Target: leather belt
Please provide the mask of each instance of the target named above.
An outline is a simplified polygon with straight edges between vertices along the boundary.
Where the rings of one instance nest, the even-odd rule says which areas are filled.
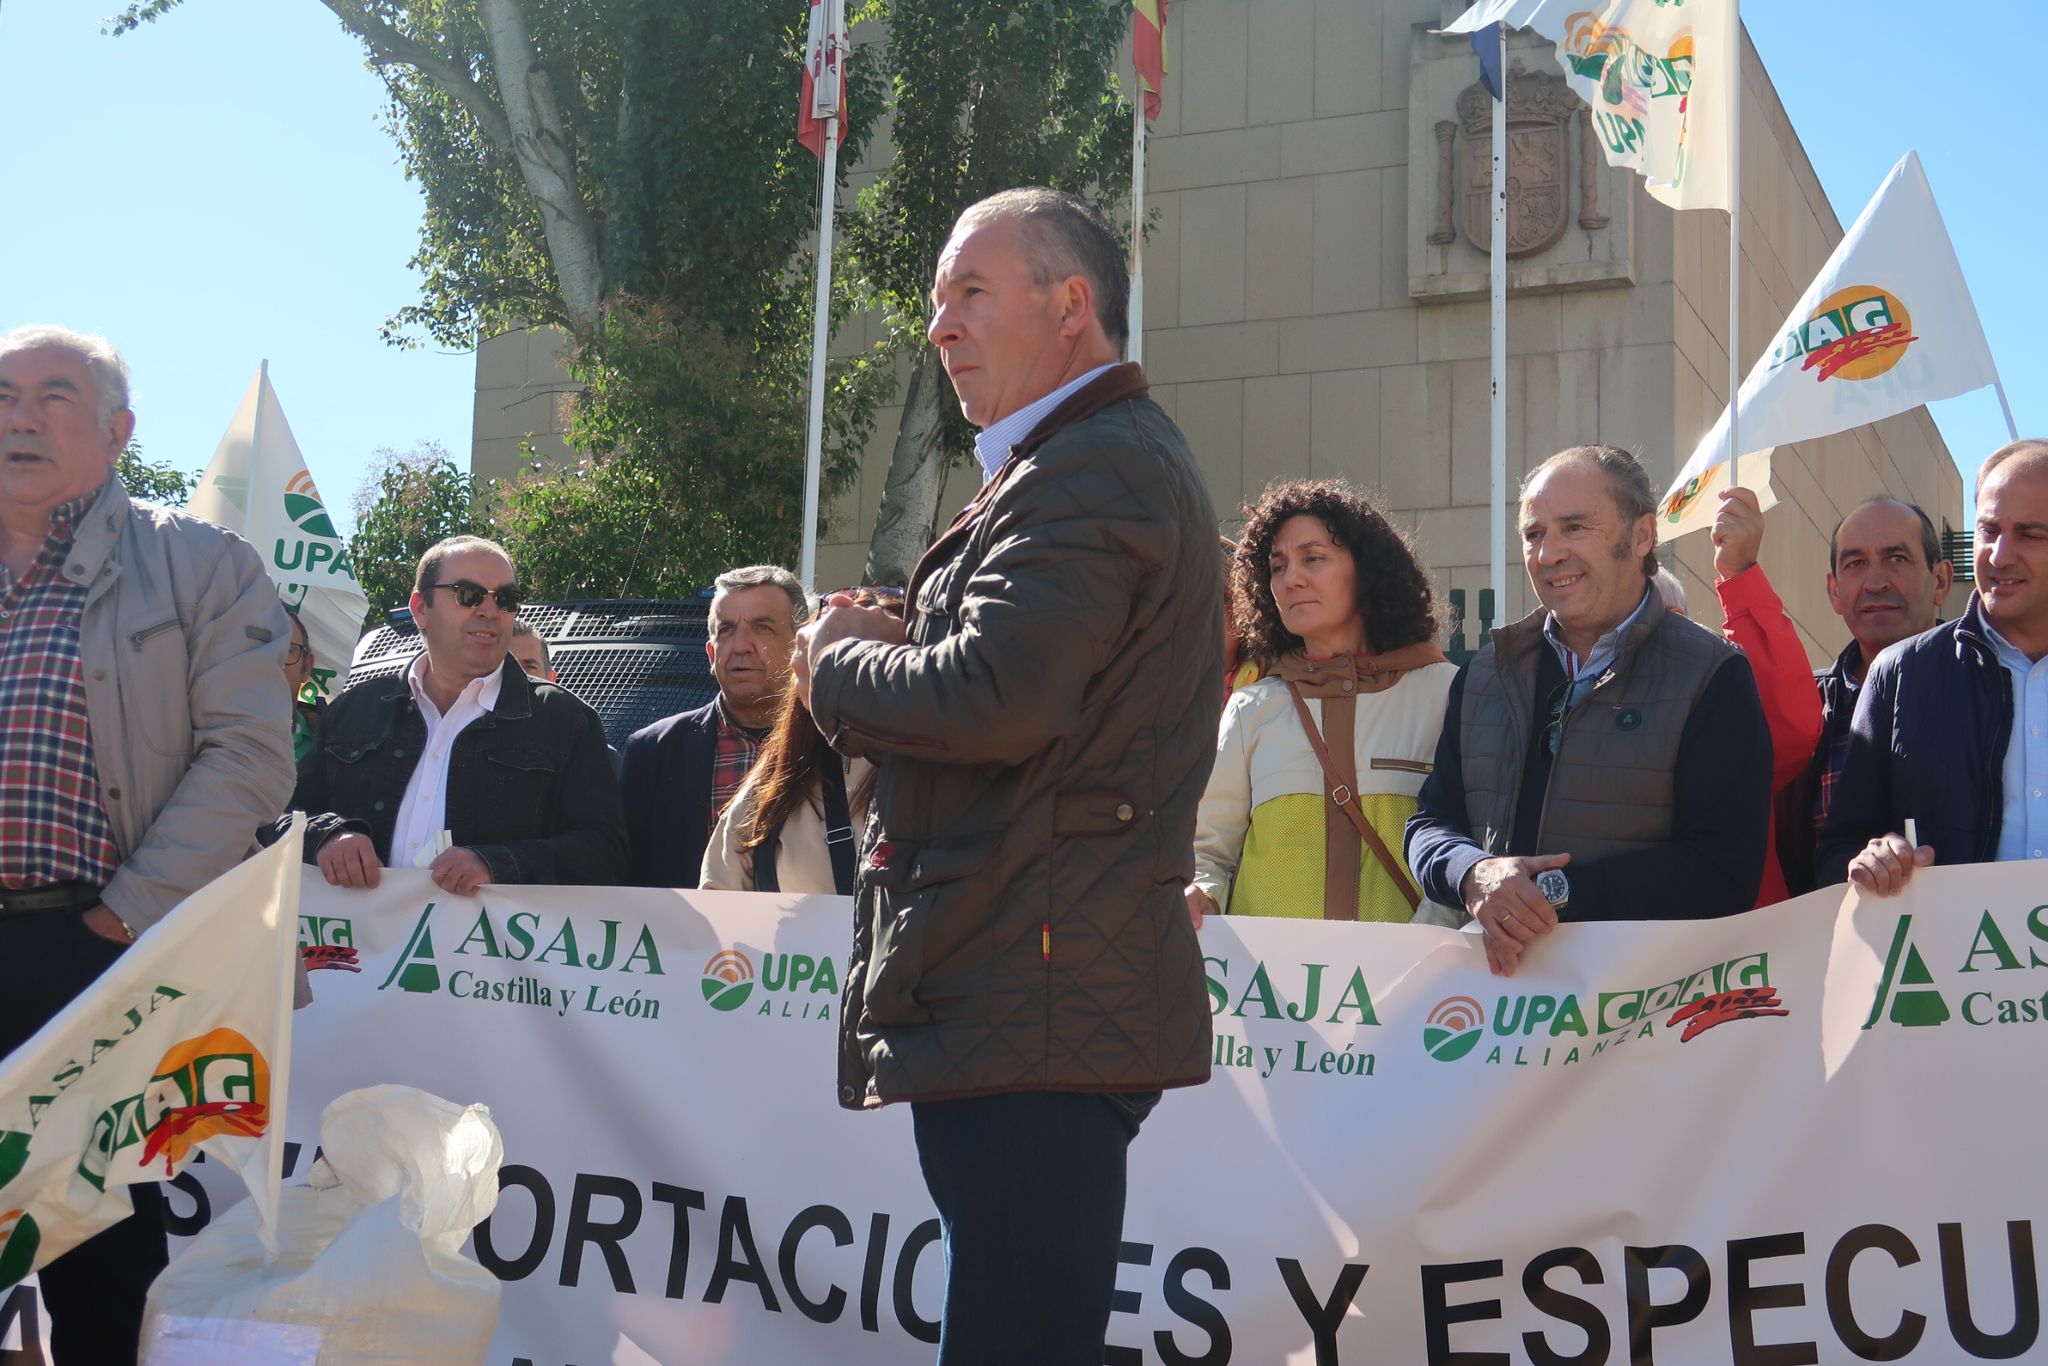
[[[27,889],[0,889],[0,913],[13,914],[60,911],[84,911],[99,903],[103,889],[90,883],[74,881]]]

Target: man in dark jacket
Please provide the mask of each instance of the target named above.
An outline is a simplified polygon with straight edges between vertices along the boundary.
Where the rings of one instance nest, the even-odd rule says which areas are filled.
[[[1830,602],[1853,638],[1831,666],[1814,674],[1822,706],[1823,727],[1819,742],[1803,774],[1777,796],[1777,850],[1789,894],[1798,895],[1820,886],[1815,863],[1818,834],[1827,818],[1848,751],[1850,727],[1859,690],[1872,663],[1884,648],[1934,627],[1952,584],[1952,566],[1943,558],[1938,535],[1926,512],[1912,503],[1882,494],[1864,500],[1843,517],[1832,534],[1827,589]]]
[[[1768,728],[1748,659],[1733,644],[1662,606],[1655,589],[1656,494],[1633,456],[1612,446],[1579,446],[1547,459],[1523,483],[1520,517],[1526,568],[1543,608],[1496,634],[1452,684],[1434,766],[1407,827],[1406,855],[1429,899],[1479,921],[1492,969],[1509,976],[1531,943],[1564,919],[1679,919],[1730,915],[1752,908],[1760,885],[1770,807],[1772,760]]]
[[[2048,599],[2048,441],[2022,439],[1989,456],[1978,475],[1975,557],[1976,592],[1960,618],[1886,649],[1871,667],[1858,698],[1842,775],[1819,844],[1822,884],[1848,879],[1867,892],[1889,896],[1904,888],[1916,866],[2048,858]],[[1903,834],[1906,820],[1913,819],[1922,842],[1916,847]]]
[[[937,266],[930,331],[970,422],[988,482],[920,562],[908,587],[909,621],[837,604],[801,635],[795,675],[821,729],[844,752],[878,760],[841,1022],[840,1102],[854,1108],[910,1100],[921,1163],[945,1233],[948,1275],[939,1360],[947,1366],[1097,1366],[1102,1360],[1121,1235],[1128,1144],[1162,1089],[1206,1080],[1211,1036],[1199,947],[1183,906],[1198,803],[1213,763],[1222,659],[1214,514],[1199,469],[1135,365],[1117,365],[1127,330],[1127,274],[1113,233],[1097,211],[1069,195],[1028,188],[998,194],[963,213]]]
[[[615,884],[625,871],[624,821],[601,723],[588,706],[559,686],[530,680],[507,649],[521,594],[506,552],[490,541],[464,536],[442,541],[421,557],[410,605],[425,648],[399,676],[357,682],[331,704],[317,745],[301,765],[293,807],[309,814],[306,855],[334,886],[375,887],[384,866],[426,866],[439,886],[452,894],[472,895],[485,883]]]
[[[785,694],[796,631],[809,616],[803,586],[791,572],[774,565],[754,565],[718,575],[708,615],[707,658],[719,693],[702,707],[657,721],[632,735],[625,745],[619,774],[627,811],[630,860],[626,882],[636,886],[697,888],[711,830],[753,766],[775,720]]]

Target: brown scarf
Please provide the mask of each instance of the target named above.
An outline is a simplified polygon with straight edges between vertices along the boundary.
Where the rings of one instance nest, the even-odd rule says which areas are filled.
[[[1298,649],[1280,657],[1273,672],[1299,697],[1313,697],[1322,700],[1322,759],[1328,784],[1325,794],[1325,919],[1357,920],[1359,881],[1368,825],[1359,822],[1336,798],[1339,791],[1355,804],[1358,778],[1354,738],[1357,695],[1387,691],[1407,673],[1447,659],[1434,642],[1420,642],[1378,655],[1362,652],[1313,661]],[[1381,843],[1375,842],[1374,853],[1412,905],[1419,901],[1411,882]],[[1314,745],[1313,719],[1302,705],[1297,712]]]

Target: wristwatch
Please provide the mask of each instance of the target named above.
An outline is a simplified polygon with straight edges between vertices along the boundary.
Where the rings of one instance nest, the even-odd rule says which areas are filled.
[[[1548,903],[1554,907],[1562,907],[1568,902],[1570,891],[1568,879],[1562,870],[1548,869],[1537,873],[1534,880],[1537,887]]]

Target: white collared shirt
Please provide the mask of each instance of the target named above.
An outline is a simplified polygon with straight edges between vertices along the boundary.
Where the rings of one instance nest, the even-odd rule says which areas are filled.
[[[1117,364],[1109,363],[1095,368],[991,425],[975,436],[976,457],[984,472],[984,483],[991,479],[1007,460],[1015,446],[1025,440],[1043,419],[1064,399]]]
[[[407,670],[406,679],[426,725],[426,741],[412,772],[396,816],[390,852],[389,866],[410,868],[420,850],[431,845],[446,826],[446,808],[450,753],[458,735],[468,726],[495,708],[501,692],[502,668],[475,679],[465,686],[445,716],[430,698],[421,679],[428,658],[422,652]]]

